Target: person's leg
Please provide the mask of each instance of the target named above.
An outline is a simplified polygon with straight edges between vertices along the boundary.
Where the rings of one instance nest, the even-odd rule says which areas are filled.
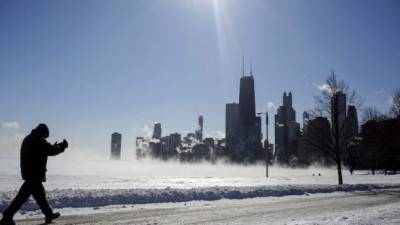
[[[40,182],[35,182],[33,186],[33,189],[32,194],[34,198],[39,206],[43,214],[47,217],[52,215],[53,213],[52,209],[50,207],[46,198],[45,190],[43,184]]]
[[[17,195],[10,205],[3,213],[3,217],[11,219],[13,218],[15,214],[21,207],[29,198],[32,192],[31,182],[25,181],[21,187]]]

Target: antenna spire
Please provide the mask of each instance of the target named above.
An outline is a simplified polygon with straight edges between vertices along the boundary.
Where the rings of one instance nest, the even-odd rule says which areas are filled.
[[[246,76],[245,75],[244,68],[244,53],[242,56],[242,77]]]
[[[250,57],[250,75],[252,76],[253,75],[252,66],[252,57]]]

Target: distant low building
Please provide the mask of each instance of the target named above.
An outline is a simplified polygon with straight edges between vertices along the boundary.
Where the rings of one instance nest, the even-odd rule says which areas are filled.
[[[173,133],[168,137],[170,137],[169,140],[168,146],[170,153],[175,154],[175,153],[177,150],[181,145],[181,135],[178,133]]]
[[[207,145],[203,144],[196,144],[192,149],[192,157],[194,161],[202,160],[203,159],[207,160],[210,159],[210,149]]]
[[[151,156],[156,158],[160,156],[161,152],[161,142],[159,141],[155,142],[157,141],[150,141],[149,143],[149,147],[151,151],[150,154]]]
[[[165,136],[161,138],[161,142],[160,146],[161,150],[161,155],[163,159],[167,159],[178,154],[178,150],[181,146],[182,143],[181,136],[179,133],[173,133],[168,136]]]
[[[190,146],[194,142],[195,138],[195,133],[188,133],[183,139],[183,143]]]
[[[213,138],[209,137],[207,139],[206,137],[203,141],[203,143],[211,149],[215,149],[214,148],[215,143]]]

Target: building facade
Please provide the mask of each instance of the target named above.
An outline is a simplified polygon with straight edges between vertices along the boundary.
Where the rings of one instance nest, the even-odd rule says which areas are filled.
[[[348,131],[350,138],[354,138],[354,137],[358,136],[359,131],[358,126],[358,117],[356,107],[353,105],[349,105],[348,108],[347,117],[347,121]]]
[[[122,135],[119,133],[116,132],[111,135],[111,159],[116,159],[116,160],[120,159],[121,153],[121,145]]]
[[[261,117],[256,116],[255,98],[254,79],[252,75],[248,76],[242,76],[240,80],[239,105],[239,116],[238,120],[239,124],[238,126],[239,130],[238,135],[238,142],[235,147],[234,156],[234,160],[239,161],[247,161],[251,162],[262,158],[262,145],[261,140],[262,136],[261,131]]]
[[[228,103],[227,105],[226,103],[225,120],[225,136],[226,134],[225,142],[226,150],[228,155],[231,156],[233,155],[235,147],[238,142],[239,138],[239,104],[237,103]]]
[[[278,107],[277,112],[275,116],[275,157],[278,162],[284,164],[288,164],[293,156],[295,156],[297,151],[295,143],[300,135],[300,125],[296,121],[296,113],[292,105],[292,93],[287,94],[284,91],[283,98],[283,105]]]
[[[155,123],[154,126],[152,138],[155,139],[161,139],[162,135],[162,132],[161,123]]]
[[[334,93],[331,99],[331,119],[332,129],[333,141],[337,147],[338,148],[343,148],[345,147],[343,141],[345,141],[343,136],[346,132],[347,127],[346,122],[347,117],[346,96],[343,92],[339,91],[335,93]],[[339,149],[341,150],[335,150],[338,151],[343,151],[343,149]]]
[[[198,124],[199,128],[195,131],[196,139],[200,142],[202,142],[203,138],[203,132],[204,120],[202,115],[201,114],[198,118]]]

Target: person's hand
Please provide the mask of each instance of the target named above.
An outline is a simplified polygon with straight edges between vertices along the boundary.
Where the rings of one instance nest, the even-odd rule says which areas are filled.
[[[63,142],[59,143],[61,144],[59,145],[65,149],[68,147],[68,141],[67,143],[66,139],[64,139]]]

